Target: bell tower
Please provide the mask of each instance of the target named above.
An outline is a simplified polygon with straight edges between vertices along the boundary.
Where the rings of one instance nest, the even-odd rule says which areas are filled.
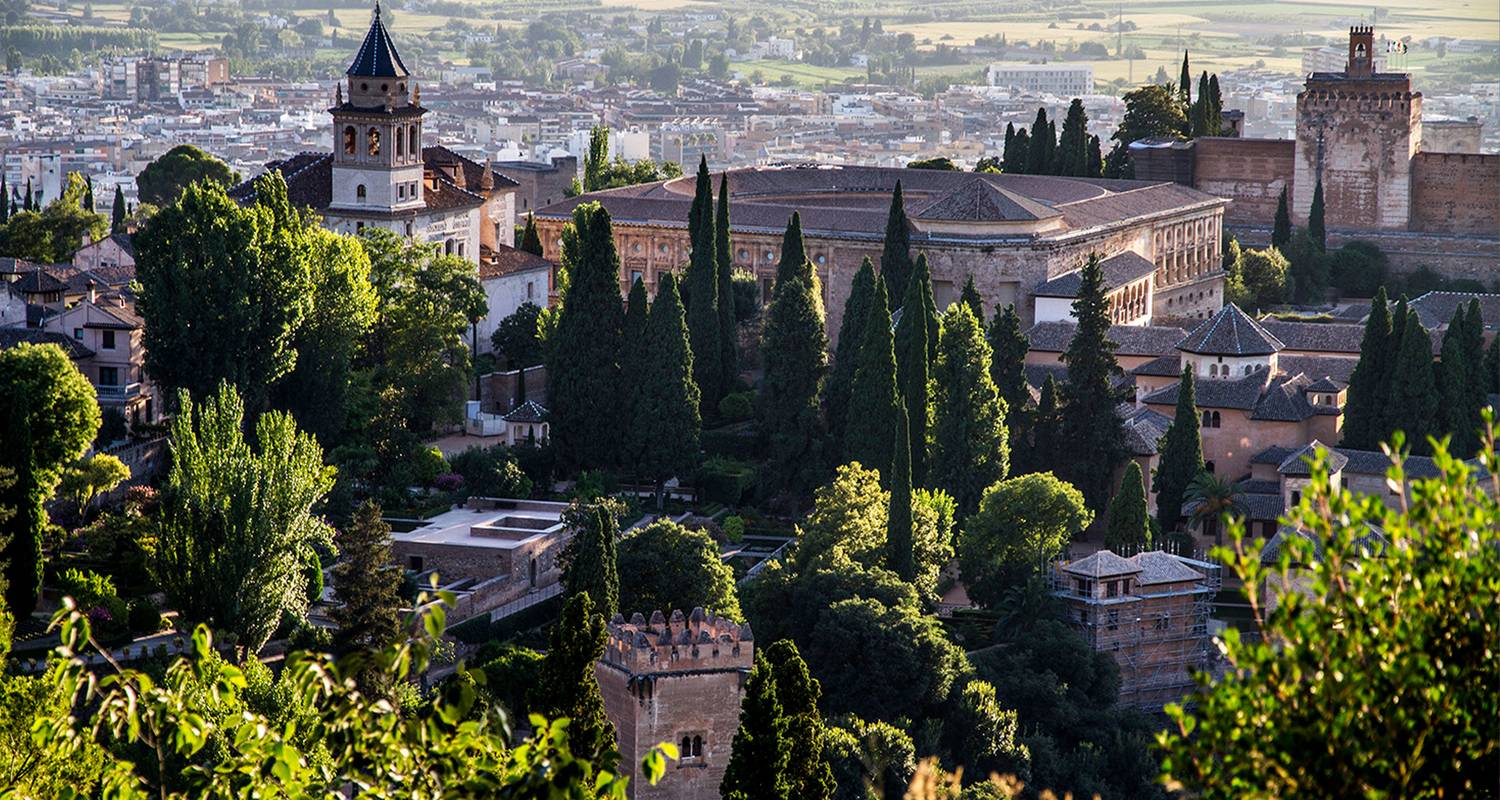
[[[334,146],[331,209],[356,217],[364,215],[387,220],[411,216],[424,207],[422,140],[422,118],[426,111],[421,106],[415,81],[403,63],[381,19],[381,10],[377,0],[370,29],[346,74],[345,82],[337,87],[334,105],[331,109]],[[381,226],[401,230],[399,225],[388,223]]]

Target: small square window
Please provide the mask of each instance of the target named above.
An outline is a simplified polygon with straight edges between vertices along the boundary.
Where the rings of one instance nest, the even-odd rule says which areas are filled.
[[[112,350],[116,348],[116,338],[115,331],[109,330],[101,332],[101,349]]]
[[[83,328],[75,328],[73,331],[73,336],[75,340],[81,341],[83,338]]]

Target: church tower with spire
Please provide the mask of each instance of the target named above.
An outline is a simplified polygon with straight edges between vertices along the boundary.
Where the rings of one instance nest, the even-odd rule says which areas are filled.
[[[413,215],[424,208],[424,167],[422,143],[422,117],[426,112],[420,105],[417,84],[404,64],[381,18],[380,6],[377,0],[370,29],[336,93],[332,114],[334,148],[330,212],[392,221],[382,227],[402,228],[395,220]]]

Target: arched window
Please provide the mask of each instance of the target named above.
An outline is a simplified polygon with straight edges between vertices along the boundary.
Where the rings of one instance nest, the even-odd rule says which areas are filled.
[[[692,739],[692,748],[691,755],[694,757],[702,757],[702,736],[694,736]]]
[[[408,152],[414,157],[421,154],[420,145],[419,126],[413,125],[408,128]]]
[[[357,201],[362,203],[366,201],[367,197],[367,190],[365,185],[361,184],[356,186],[356,197]]]
[[[1219,411],[1213,411],[1211,416],[1212,420],[1211,426],[1214,428],[1221,428],[1221,416]]]
[[[1201,422],[1203,428],[1211,427],[1211,416],[1209,411],[1202,411],[1202,418]]]
[[[685,735],[681,740],[680,751],[680,757],[691,757],[691,738]]]
[[[367,132],[368,154],[372,156],[378,156],[380,153],[380,133],[378,128],[371,126]]]
[[[357,136],[356,129],[352,126],[346,126],[343,132],[343,149],[345,154],[352,155],[356,153],[356,144]]]
[[[395,146],[396,150],[395,154],[398,158],[403,156],[404,144],[403,137],[398,129],[395,139]]]

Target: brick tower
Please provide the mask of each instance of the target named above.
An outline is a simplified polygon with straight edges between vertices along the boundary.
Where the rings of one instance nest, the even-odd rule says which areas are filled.
[[[610,624],[604,656],[594,665],[606,710],[615,728],[621,757],[620,770],[630,776],[630,796],[638,800],[716,800],[738,726],[743,684],[753,664],[753,642],[749,623],[741,625],[695,608],[688,617],[678,609],[668,618],[657,610],[648,621],[638,612],[627,622],[618,614]],[[644,782],[639,763],[645,752],[660,742],[672,742],[680,748],[680,760],[669,765],[663,779],[653,787]]]
[[[1350,29],[1349,56],[1343,73],[1311,73],[1297,99],[1297,116],[1293,216],[1305,223],[1319,177],[1323,185],[1328,228],[1407,229],[1410,219],[1412,160],[1421,143],[1421,92],[1412,92],[1409,74],[1375,72],[1375,39],[1372,27],[1358,26]]]

